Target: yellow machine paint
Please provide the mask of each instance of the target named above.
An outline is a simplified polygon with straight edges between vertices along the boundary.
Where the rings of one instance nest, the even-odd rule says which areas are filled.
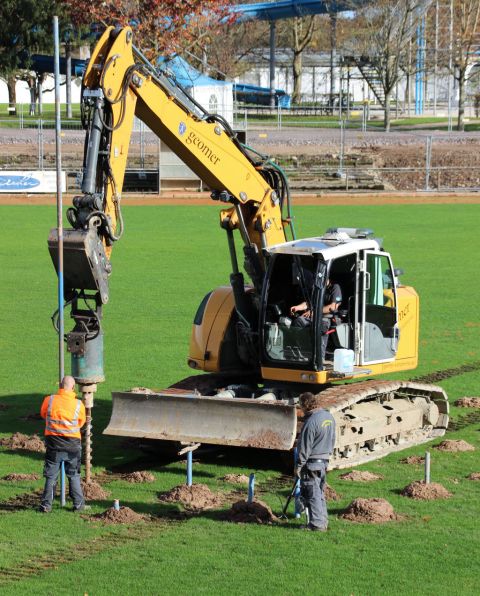
[[[88,355],[93,339],[97,337],[103,306],[108,300],[111,249],[123,232],[121,197],[134,116],[139,118],[189,166],[212,192],[212,199],[224,204],[219,213],[220,225],[226,232],[232,268],[229,285],[215,289],[200,307],[193,326],[188,361],[191,368],[208,373],[190,378],[160,392],[114,393],[114,408],[106,434],[289,450],[295,440],[298,394],[309,389],[326,392],[325,407],[331,408],[353,443],[355,433],[341,408],[348,408],[350,419],[364,416],[369,438],[364,444],[338,443],[336,459],[349,458],[355,452],[358,461],[380,457],[376,441],[381,441],[387,452],[428,439],[444,431],[448,417],[442,389],[383,384],[380,392],[371,388],[343,401],[325,385],[411,369],[417,366],[419,315],[419,299],[413,288],[399,285],[391,269],[391,292],[388,288],[373,307],[389,309],[396,316],[384,344],[399,342],[395,355],[361,366],[362,350],[354,344],[355,366],[353,373],[339,374],[319,359],[317,341],[310,360],[302,354],[303,346],[294,346],[295,362],[273,361],[260,339],[268,332],[281,327],[273,317],[285,318],[293,304],[292,277],[296,266],[315,252],[314,246],[328,241],[321,236],[295,244],[287,180],[274,162],[242,145],[223,117],[208,113],[166,73],[155,69],[132,43],[132,29],[108,27],[94,49],[83,79],[82,112],[87,132],[82,195],[75,198],[67,216],[73,229],[67,230],[65,246],[69,255],[66,291],[77,300],[80,296],[90,303],[90,311],[71,308],[76,327],[68,336],[69,349]],[[368,252],[383,259],[380,245],[354,234],[351,239],[332,242],[328,253],[355,257],[355,301],[366,301],[367,275],[362,258]],[[320,298],[325,287],[327,264],[313,285],[317,302],[313,322],[322,320]],[[289,274],[275,287],[271,264],[290,258]],[[245,285],[233,232],[242,246],[244,265],[252,285]],[[388,411],[394,408],[410,422],[390,424]],[[359,305],[347,305],[351,313],[355,313],[355,325],[361,326]],[[280,293],[291,293],[269,303],[269,291]],[[348,253],[348,242],[353,239],[361,247]],[[355,404],[366,393],[370,404]],[[57,241],[52,235],[50,252],[57,250]],[[289,244],[287,232],[294,238]]]

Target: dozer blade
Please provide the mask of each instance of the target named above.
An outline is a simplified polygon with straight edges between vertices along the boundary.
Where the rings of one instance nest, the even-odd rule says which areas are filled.
[[[251,399],[212,397],[189,393],[153,393],[115,392],[111,395],[113,399],[113,409],[110,423],[103,433],[110,435],[187,442],[284,450],[291,450],[295,439],[297,426],[296,407],[280,402],[262,402]]]

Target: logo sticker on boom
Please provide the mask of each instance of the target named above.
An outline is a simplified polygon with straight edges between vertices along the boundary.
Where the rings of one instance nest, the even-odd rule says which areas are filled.
[[[182,120],[179,124],[178,131],[180,136],[182,136],[185,134],[187,127],[186,125]]]

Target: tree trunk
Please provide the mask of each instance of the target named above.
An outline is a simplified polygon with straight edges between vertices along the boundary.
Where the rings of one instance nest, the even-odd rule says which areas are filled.
[[[337,16],[334,12],[329,14],[330,24],[330,94],[329,103],[332,110],[331,114],[333,115],[334,102],[335,86],[335,74],[336,52],[337,41],[336,38]]]
[[[299,52],[295,52],[293,62],[293,85],[292,102],[295,104],[301,104],[301,91],[302,69],[302,54]]]
[[[8,111],[10,116],[17,116],[16,107],[16,78],[13,73],[8,75],[7,79],[8,99],[9,104]]]
[[[72,112],[71,89],[71,62],[72,58],[71,53],[71,44],[67,42],[65,45],[66,74],[66,117],[70,119],[72,118]]]
[[[465,70],[462,69],[459,74],[459,96],[458,111],[457,130],[464,132],[464,114],[465,108],[464,110],[465,96]]]
[[[390,104],[391,90],[387,92],[385,92],[385,101],[384,120],[384,124],[385,132],[390,132],[390,119],[391,121],[390,115],[391,117],[390,110]]]

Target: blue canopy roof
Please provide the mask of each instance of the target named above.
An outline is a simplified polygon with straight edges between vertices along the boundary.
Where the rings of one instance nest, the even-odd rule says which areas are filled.
[[[167,60],[161,57],[157,62],[158,67],[162,70],[168,70],[172,73],[179,84],[184,87],[201,86],[217,86],[230,85],[233,83],[217,80],[203,74],[180,56],[176,56],[171,59]]]

